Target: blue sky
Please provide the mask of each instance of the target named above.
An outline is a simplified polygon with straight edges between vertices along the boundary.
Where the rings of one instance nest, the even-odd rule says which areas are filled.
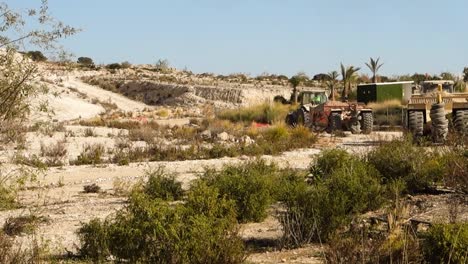
[[[380,57],[385,64],[380,74],[390,75],[419,72],[424,73],[438,73],[445,71],[460,73],[468,63],[468,1],[464,0],[389,0],[385,1],[355,0],[198,0],[75,0],[49,0],[50,10],[53,15],[66,23],[84,29],[81,33],[63,42],[66,48],[77,56],[88,56],[98,63],[107,63],[127,61],[134,63],[154,63],[160,58],[166,58],[177,68],[187,68],[195,72],[232,73],[242,72],[254,75],[264,72],[290,75],[303,70],[309,75],[338,69],[340,63],[362,67],[361,73],[370,73],[364,64],[371,57]],[[36,5],[40,0],[6,0],[11,7],[23,7]]]

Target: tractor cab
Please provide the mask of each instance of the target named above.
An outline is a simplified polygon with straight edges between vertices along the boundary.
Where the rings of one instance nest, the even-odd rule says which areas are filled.
[[[315,106],[324,103],[328,101],[328,96],[327,96],[325,91],[303,91],[299,94],[298,101],[299,101],[301,105],[305,106],[306,105],[310,105]]]

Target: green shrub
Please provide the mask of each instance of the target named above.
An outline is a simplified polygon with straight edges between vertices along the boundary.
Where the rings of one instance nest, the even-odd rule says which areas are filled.
[[[82,242],[81,246],[79,250],[80,254],[87,257],[96,262],[103,262],[109,254],[108,239],[108,227],[105,222],[98,219],[94,219],[87,223],[82,225],[77,232],[79,240]]]
[[[219,189],[221,195],[226,197],[235,201],[238,220],[241,222],[247,222],[252,221],[257,222],[263,220],[267,215],[267,210],[273,201],[274,194],[272,189],[273,185],[273,177],[278,171],[277,165],[268,165],[264,160],[260,160],[251,161],[241,165],[227,165],[221,171],[207,170],[201,179],[209,185]]]
[[[431,227],[424,236],[423,249],[425,258],[428,263],[468,263],[468,223],[464,223],[452,224],[437,224]]]
[[[367,156],[368,162],[380,172],[383,178],[384,183],[388,183],[398,179],[403,179],[407,186],[407,191],[412,193],[424,190],[443,178],[445,167],[444,160],[437,152],[429,151],[422,147],[415,146],[410,138],[405,138],[384,143],[373,150]]]
[[[159,199],[153,199],[141,192],[133,192],[127,207],[117,212],[116,216],[103,222],[95,220],[82,226],[78,232],[81,243],[81,252],[83,256],[91,258],[95,261],[101,260],[112,254],[119,261],[134,263],[242,263],[245,258],[244,246],[242,241],[238,236],[238,230],[233,202],[221,196],[216,188],[210,187],[200,181],[194,185],[188,195],[186,203],[171,205]]]
[[[175,179],[175,175],[166,173],[163,167],[159,167],[157,168],[146,172],[146,176],[148,177],[148,181],[144,184],[143,189],[144,193],[153,199],[161,199],[169,201],[179,200],[183,197],[184,193],[182,188],[182,184]]]
[[[308,187],[305,183],[298,181],[289,187],[289,193],[285,198],[284,202],[287,210],[279,215],[279,219],[284,231],[283,240],[284,247],[298,247],[313,241],[325,241],[340,227],[350,223],[354,216],[367,211],[378,208],[382,203],[382,187],[380,184],[380,175],[376,170],[356,158],[351,158],[346,165],[331,171],[331,174],[325,175],[322,180],[314,181],[312,185]]]
[[[328,149],[321,152],[317,158],[315,162],[309,169],[310,172],[314,178],[319,179],[326,175],[330,175],[336,170],[341,168],[345,166],[355,158],[344,149]]]

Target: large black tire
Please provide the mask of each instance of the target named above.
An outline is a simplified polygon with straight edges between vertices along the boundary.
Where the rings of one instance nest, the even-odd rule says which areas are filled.
[[[365,134],[370,134],[373,130],[373,125],[374,121],[373,114],[372,112],[363,112],[362,115],[362,132]]]
[[[329,124],[327,130],[330,134],[331,133],[335,131],[343,129],[342,128],[342,124],[341,113],[331,113],[330,117],[329,118]]]
[[[411,133],[415,136],[423,136],[424,122],[423,112],[417,111],[409,111],[408,114],[408,128]]]
[[[453,121],[455,130],[460,133],[463,134],[468,135],[468,110],[457,110],[454,114],[454,119]]]
[[[430,111],[430,115],[432,123],[431,132],[432,130],[432,138],[434,142],[439,143],[444,142],[448,134],[448,120],[446,117],[445,109],[445,105],[442,103],[438,104],[433,104]]]
[[[295,114],[295,112],[290,112],[286,117],[286,121],[285,119],[286,124],[293,127],[296,126],[297,122],[297,118]]]

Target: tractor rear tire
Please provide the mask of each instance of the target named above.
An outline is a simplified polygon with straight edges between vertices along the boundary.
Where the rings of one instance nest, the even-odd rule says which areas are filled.
[[[409,112],[408,113],[408,127],[410,131],[414,136],[418,137],[423,135],[424,122],[423,113],[424,112],[416,111],[411,111]]]
[[[288,113],[287,117],[286,115],[286,121],[285,119],[286,124],[292,127],[295,127],[297,122],[297,118],[295,112],[290,112],[292,113]]]
[[[364,134],[370,134],[373,130],[373,124],[374,120],[372,112],[363,112],[362,115],[362,130]]]
[[[468,135],[468,110],[459,110],[455,112],[454,119],[454,126],[456,131],[462,134]]]
[[[448,120],[445,115],[445,106],[442,102],[438,104],[433,104],[430,111],[430,115],[432,122],[432,138],[434,142],[438,143],[442,143],[446,138],[448,134]]]
[[[329,118],[328,132],[331,133],[335,131],[343,129],[342,128],[342,124],[341,113],[331,113],[330,117]]]

